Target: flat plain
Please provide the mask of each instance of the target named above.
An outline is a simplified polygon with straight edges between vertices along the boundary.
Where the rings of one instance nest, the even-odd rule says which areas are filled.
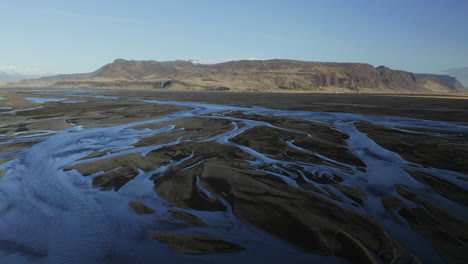
[[[338,94],[293,94],[202,92],[161,92],[119,90],[3,89],[0,93],[0,263],[63,263],[80,258],[83,263],[230,263],[267,261],[271,263],[436,263],[467,263],[468,223],[468,110],[466,97]]]

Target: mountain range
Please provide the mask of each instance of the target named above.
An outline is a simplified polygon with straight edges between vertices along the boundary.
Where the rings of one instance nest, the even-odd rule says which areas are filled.
[[[10,66],[0,66],[0,84],[3,84],[11,82],[16,82],[27,79],[31,79],[38,78],[44,76],[48,76],[53,75],[39,68]]]
[[[70,74],[51,76],[18,82],[14,86],[43,86],[66,88],[89,88],[156,89],[190,91],[240,91],[263,92],[351,92],[374,93],[450,93],[467,92],[456,78],[446,75],[420,74],[391,69],[384,66],[375,67],[369,64],[356,63],[312,62],[289,60],[249,60],[233,61],[215,64],[201,64],[191,61],[169,61],[165,62],[151,61],[141,61],[118,59],[93,72],[80,74]]]
[[[25,75],[14,73],[9,73],[1,71],[0,72],[0,84],[5,83],[11,82],[15,82],[26,79],[36,78],[38,76]]]

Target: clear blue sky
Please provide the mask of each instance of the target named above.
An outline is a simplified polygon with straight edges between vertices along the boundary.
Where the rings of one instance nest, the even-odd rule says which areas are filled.
[[[265,59],[278,58],[314,61],[363,62],[376,66],[383,65],[408,71],[437,73],[444,69],[468,66],[468,1],[464,0],[270,0],[184,0],[159,1],[155,0],[100,0],[61,0],[53,1],[0,0],[0,65],[12,65],[24,67],[39,67],[55,73],[89,72],[117,58],[144,60],[155,60],[196,59],[208,61],[254,57]]]

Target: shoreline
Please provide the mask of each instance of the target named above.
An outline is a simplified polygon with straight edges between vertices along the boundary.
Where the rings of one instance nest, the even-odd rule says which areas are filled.
[[[162,89],[136,88],[111,88],[73,87],[51,87],[29,86],[22,86],[18,87],[10,86],[0,86],[0,91],[30,90],[41,90],[39,91],[50,90],[55,91],[66,90],[103,91],[118,92],[122,91],[129,92],[133,91],[138,92],[147,91],[145,92],[168,93],[201,93],[224,94],[253,94],[266,95],[273,94],[285,94],[298,95],[302,94],[307,95],[331,95],[364,96],[379,96],[402,97],[432,98],[451,99],[468,99],[468,91],[463,93],[441,93],[433,92],[435,93],[427,92],[423,93],[407,92],[394,92],[396,93],[388,92],[331,92],[309,91],[298,91],[290,90],[286,91],[280,90],[276,91],[257,91],[241,90],[221,91],[199,90]]]

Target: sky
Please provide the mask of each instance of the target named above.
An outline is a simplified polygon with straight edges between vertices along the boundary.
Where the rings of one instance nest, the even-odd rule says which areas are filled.
[[[53,73],[72,73],[93,71],[117,58],[160,61],[193,59],[209,62],[215,62],[248,58],[271,59],[290,59],[310,61],[358,62],[415,72],[439,73],[443,70],[460,67],[468,67],[468,1],[464,0],[240,0],[233,1],[211,0],[82,0],[78,1],[62,0],[0,0],[0,67],[18,67]]]

